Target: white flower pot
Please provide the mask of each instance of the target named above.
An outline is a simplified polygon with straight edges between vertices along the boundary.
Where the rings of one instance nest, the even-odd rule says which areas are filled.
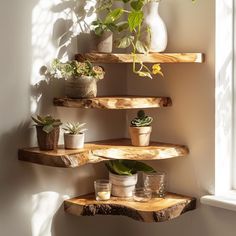
[[[147,44],[150,42],[148,46],[150,52],[162,52],[166,50],[168,38],[167,37],[167,30],[164,22],[160,16],[158,10],[159,6],[159,2],[151,1],[150,1],[143,7],[144,17],[142,30],[141,39],[143,41]],[[148,26],[149,30],[150,29],[151,36],[150,40],[149,38],[146,30]]]
[[[64,133],[64,144],[66,149],[79,149],[84,147],[84,133],[74,135],[70,134]]]
[[[135,188],[136,183],[137,185],[138,175],[136,174],[130,176],[120,175],[111,174],[113,173],[109,172],[109,178],[112,184],[112,194],[113,196],[122,197],[132,197],[132,193]]]
[[[129,127],[129,131],[131,139],[132,145],[135,146],[149,146],[151,131],[152,131],[152,127],[150,126],[146,126],[148,127]]]

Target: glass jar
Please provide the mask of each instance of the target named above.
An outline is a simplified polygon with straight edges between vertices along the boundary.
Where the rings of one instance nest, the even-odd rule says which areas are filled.
[[[105,201],[110,199],[111,193],[111,187],[112,185],[110,181],[105,179],[102,179],[94,181],[95,195],[97,201]]]

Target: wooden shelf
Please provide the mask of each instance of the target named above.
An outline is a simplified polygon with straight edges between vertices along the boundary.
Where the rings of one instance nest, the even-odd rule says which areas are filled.
[[[131,109],[140,108],[154,108],[171,106],[172,102],[170,98],[168,97],[147,97],[131,96],[125,97],[127,96],[119,96],[115,97],[100,97],[81,99],[59,98],[54,98],[54,105],[59,106],[67,107],[80,108],[87,108],[108,109]]]
[[[138,221],[147,222],[161,222],[170,220],[175,218],[188,211],[196,209],[196,200],[195,198],[174,194],[169,193],[165,198],[155,198],[145,203],[141,202],[135,202],[131,199],[121,199],[113,196],[110,200],[104,202],[100,201],[96,201],[93,194],[88,195],[75,198],[64,201],[64,208],[66,212],[74,215],[81,216],[108,215],[121,215],[126,216]]]
[[[137,61],[141,60],[142,62],[147,63],[201,63],[204,61],[204,57],[202,53],[150,53],[148,54],[136,54],[137,56]],[[78,53],[75,57],[75,59],[79,61],[88,60],[95,63],[132,63],[133,61],[133,55],[131,54],[117,54],[113,53],[109,54],[103,53],[87,53],[83,55]]]
[[[90,143],[85,144],[85,148],[76,150],[67,150],[61,147],[56,151],[41,151],[37,148],[32,148],[20,149],[18,153],[19,160],[50,166],[57,167],[63,167],[67,168],[72,167],[78,167],[87,164],[92,163],[96,163],[107,160],[112,159],[119,159],[142,160],[156,160],[165,159],[183,156],[185,156],[190,152],[186,146],[180,145],[168,144],[155,142],[151,142],[150,146],[144,147],[136,147],[132,146],[129,139],[115,139],[113,140],[109,140],[101,141]]]

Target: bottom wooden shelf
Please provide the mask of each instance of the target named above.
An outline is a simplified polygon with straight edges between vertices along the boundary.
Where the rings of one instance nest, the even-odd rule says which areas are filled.
[[[136,202],[131,199],[124,199],[113,197],[110,200],[102,202],[103,201],[96,201],[94,194],[91,194],[67,200],[64,203],[64,207],[66,212],[74,215],[81,216],[109,215],[121,215],[126,216],[138,221],[147,222],[161,222],[170,220],[177,217],[186,212],[192,210],[196,209],[196,199],[192,197],[188,197],[171,193],[168,193],[165,198],[154,198],[147,202]]]

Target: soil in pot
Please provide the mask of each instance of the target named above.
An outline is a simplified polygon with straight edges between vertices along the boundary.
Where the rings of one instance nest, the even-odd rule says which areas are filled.
[[[70,78],[65,80],[65,93],[67,97],[72,98],[92,98],[97,96],[97,79],[87,76],[80,76],[82,77]]]
[[[59,135],[60,129],[59,127],[54,127],[54,129],[49,133],[45,133],[47,132],[43,131],[43,126],[36,126],[37,134],[38,145],[40,150],[56,150],[58,146]]]
[[[133,146],[149,146],[150,140],[150,136],[152,129],[151,125],[146,127],[129,127],[130,137],[131,135],[131,141]]]
[[[78,134],[70,134],[64,133],[64,144],[66,149],[79,149],[84,147],[84,133]]]
[[[132,197],[132,193],[135,188],[136,183],[137,185],[138,175],[136,174],[130,176],[120,175],[116,175],[109,172],[109,178],[112,184],[112,194],[113,196],[122,197]]]

